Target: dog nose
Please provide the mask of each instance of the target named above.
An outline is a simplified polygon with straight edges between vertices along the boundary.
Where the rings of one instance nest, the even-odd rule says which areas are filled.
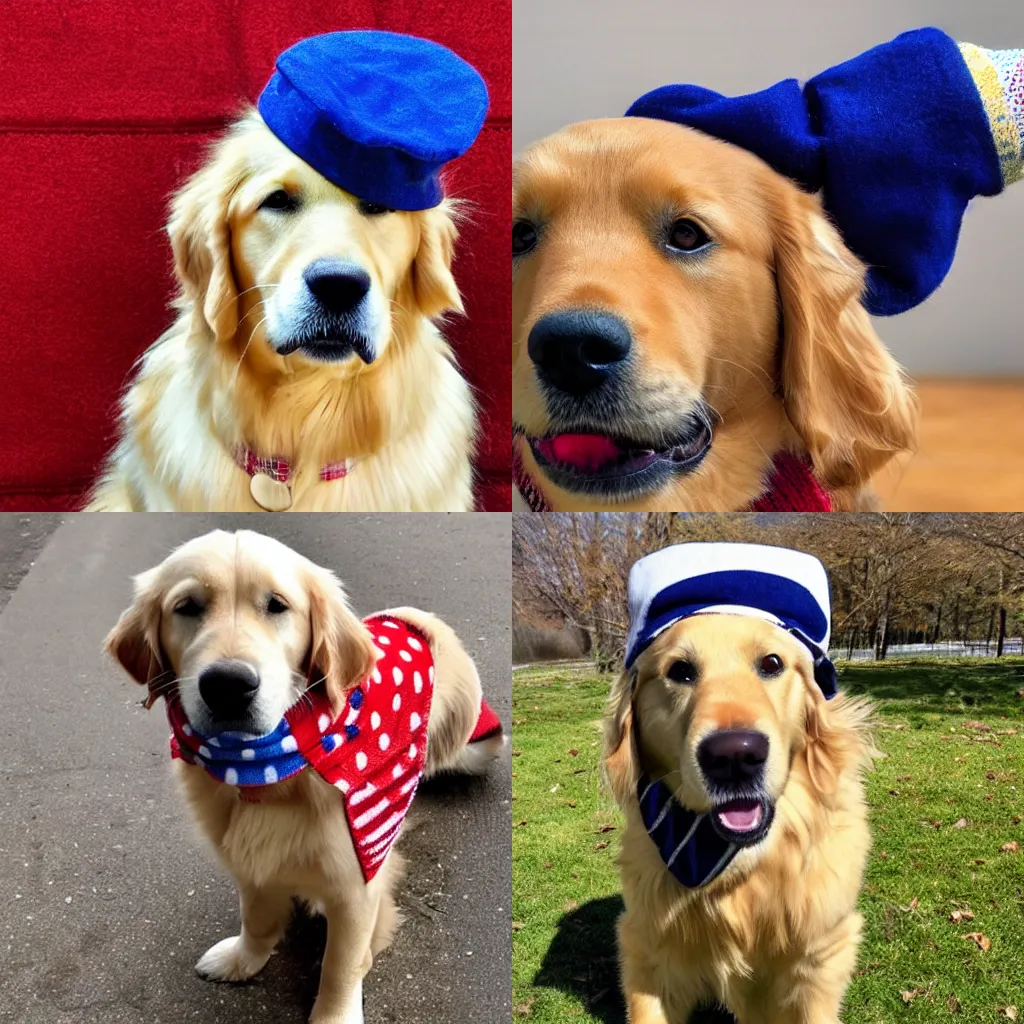
[[[237,660],[222,660],[209,665],[199,674],[198,683],[200,695],[216,719],[236,720],[244,716],[256,693],[260,680],[254,668],[245,662]]]
[[[598,388],[618,369],[629,354],[631,347],[631,336],[627,325],[617,317],[606,313],[588,310],[569,310],[546,314],[534,324],[528,339],[528,353],[543,379],[561,391],[577,396],[582,396]]]
[[[769,740],[764,734],[753,730],[724,730],[710,734],[700,744],[697,755],[698,762],[706,778],[710,781],[721,783],[741,783],[754,781],[762,774],[769,750]]]
[[[369,292],[371,282],[368,273],[360,267],[335,260],[321,259],[313,262],[304,271],[303,278],[310,292],[322,307],[330,313],[343,314],[353,311]]]

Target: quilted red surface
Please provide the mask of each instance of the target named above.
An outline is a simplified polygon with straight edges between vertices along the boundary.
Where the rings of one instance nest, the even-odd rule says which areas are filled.
[[[489,119],[475,146],[449,170],[449,192],[473,201],[476,211],[460,242],[455,271],[469,314],[448,332],[482,406],[481,441],[477,464],[479,509],[510,510],[510,308],[508,195],[511,157],[511,0],[111,0],[5,0],[0,45],[0,265],[3,284],[0,317],[0,509],[14,511],[75,509],[113,441],[115,402],[135,360],[170,322],[171,256],[163,229],[169,193],[199,164],[205,145],[245,102],[253,102],[269,76],[277,53],[306,35],[347,28],[375,27],[418,34],[444,43],[480,69],[492,96]]]

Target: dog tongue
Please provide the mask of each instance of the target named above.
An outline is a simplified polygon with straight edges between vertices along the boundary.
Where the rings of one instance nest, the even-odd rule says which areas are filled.
[[[752,831],[760,825],[762,814],[762,809],[760,803],[753,801],[745,801],[737,800],[721,808],[717,812],[722,823],[728,828],[736,832]]]
[[[584,470],[594,470],[614,460],[621,454],[621,450],[608,436],[589,434],[561,434],[537,441],[537,446],[549,461],[565,464]]]

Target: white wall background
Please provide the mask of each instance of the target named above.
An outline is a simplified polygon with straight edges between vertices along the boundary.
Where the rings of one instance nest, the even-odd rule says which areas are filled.
[[[572,121],[621,115],[633,100],[652,88],[672,82],[694,82],[729,95],[759,90],[785,77],[805,79],[907,29],[933,24],[956,38],[992,48],[1024,47],[1024,0],[626,0],[513,0],[513,145],[516,150]],[[879,319],[878,328],[898,359],[914,373],[959,376],[1024,375],[1024,184],[1022,180],[997,197],[977,200],[968,209],[954,266],[940,290],[921,306],[899,317]]]

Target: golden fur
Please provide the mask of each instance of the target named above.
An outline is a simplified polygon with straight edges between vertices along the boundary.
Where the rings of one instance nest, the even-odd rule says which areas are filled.
[[[249,492],[249,480],[232,455],[240,444],[262,456],[287,458],[295,472],[291,511],[463,511],[472,509],[470,458],[476,421],[470,391],[434,321],[463,307],[451,270],[457,232],[452,199],[431,210],[365,216],[352,196],[331,184],[277,141],[254,111],[241,118],[215,147],[207,164],[175,195],[168,227],[180,289],[177,320],[143,356],[121,406],[119,442],[88,506],[89,510],[235,511],[260,510]],[[354,356],[327,364],[297,352],[281,356],[267,340],[269,303],[315,259],[324,257],[356,261],[370,276],[380,317],[376,359],[367,365]],[[260,208],[261,201],[280,188],[302,198],[301,210],[286,217]],[[320,467],[346,459],[354,461],[351,474],[342,480],[320,481]]]
[[[843,995],[855,966],[862,921],[856,905],[870,842],[862,773],[875,752],[869,734],[871,706],[841,694],[826,703],[815,682],[809,651],[785,631],[765,621],[740,615],[712,614],[688,618],[664,631],[614,685],[606,718],[605,761],[609,782],[626,816],[620,865],[626,909],[619,923],[619,949],[623,987],[631,1024],[686,1024],[698,1002],[716,1000],[734,1013],[740,1024],[837,1024]],[[641,819],[635,788],[641,769],[652,778],[669,778],[680,804],[700,812],[713,807],[695,756],[698,745],[711,731],[730,728],[757,729],[770,739],[763,787],[777,807],[774,821],[762,842],[742,849],[722,874],[703,889],[687,890],[669,874]],[[674,683],[665,677],[669,664],[682,657],[701,667],[695,685]],[[762,680],[754,666],[768,653],[778,654],[786,666],[781,676]]]
[[[870,506],[870,495],[861,495],[870,477],[896,453],[914,447],[918,404],[899,368],[877,336],[860,301],[865,271],[827,220],[819,202],[746,151],[676,124],[632,117],[577,123],[531,146],[513,167],[513,218],[538,224],[540,240],[533,253],[513,261],[513,419],[530,438],[550,434],[553,422],[526,347],[531,327],[545,314],[565,308],[591,307],[617,314],[631,329],[635,362],[629,382],[629,398],[615,422],[587,423],[582,429],[648,437],[671,433],[680,416],[702,399],[718,415],[712,447],[702,465],[643,498],[614,502],[561,490],[545,477],[526,444],[518,437],[526,468],[554,510],[622,509],[719,512],[742,510],[759,496],[773,454],[783,449],[809,455],[818,479],[836,492],[841,507]],[[706,259],[683,261],[667,258],[656,238],[661,222],[687,217],[704,226],[717,244]]]
[[[223,658],[241,659],[257,668],[260,678],[256,710],[272,729],[285,709],[300,698],[308,679],[321,679],[331,700],[340,710],[349,689],[370,672],[377,656],[368,632],[352,612],[335,576],[268,537],[246,531],[235,534],[218,531],[186,543],[158,566],[136,577],[135,599],[106,639],[106,649],[136,681],[149,687],[150,701],[175,686],[187,711],[199,700],[195,679],[204,666]],[[336,789],[311,770],[260,790],[260,803],[242,801],[238,788],[220,783],[199,766],[175,760],[174,772],[200,829],[236,881],[240,893],[242,934],[217,943],[197,962],[197,971],[213,980],[236,981],[251,977],[263,967],[288,923],[293,895],[324,911],[328,922],[328,939],[312,1024],[361,1024],[361,984],[376,952],[388,944],[398,922],[393,895],[404,871],[402,856],[393,850],[371,882],[365,885]],[[503,748],[503,736],[468,744],[479,713],[481,690],[476,668],[452,629],[429,612],[399,607],[390,613],[415,625],[428,637],[435,664],[435,686],[428,726],[426,775],[452,770],[480,773]],[[206,608],[201,618],[183,618],[173,610],[190,595],[201,597]],[[289,608],[284,615],[269,616],[264,607],[271,593]]]

